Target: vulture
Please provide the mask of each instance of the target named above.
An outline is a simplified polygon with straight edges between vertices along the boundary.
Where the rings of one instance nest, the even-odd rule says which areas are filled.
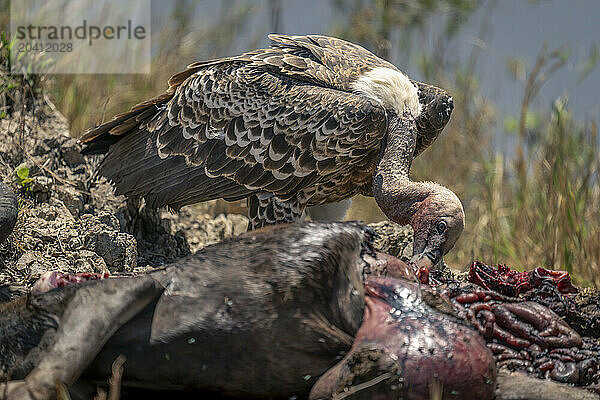
[[[415,237],[413,252],[416,263],[430,269],[451,249],[463,230],[464,214],[461,202],[451,190],[432,182],[411,182],[409,175],[412,160],[434,142],[448,121],[453,108],[452,97],[443,89],[411,80],[395,66],[356,44],[332,37],[317,35],[295,36],[271,34],[272,46],[236,56],[194,63],[171,78],[166,93],[134,106],[130,111],[116,116],[110,121],[87,131],[81,139],[86,154],[106,154],[98,170],[115,184],[117,193],[132,198],[144,198],[147,206],[179,209],[186,205],[218,198],[229,200],[247,199],[250,229],[299,220],[306,207],[340,201],[358,194],[374,196],[379,207],[393,222],[412,225]]]

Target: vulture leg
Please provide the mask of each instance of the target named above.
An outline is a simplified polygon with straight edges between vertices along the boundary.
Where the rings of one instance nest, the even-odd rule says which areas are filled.
[[[258,229],[268,225],[283,223],[289,223],[299,221],[305,208],[306,204],[300,202],[296,196],[288,200],[283,201],[278,197],[270,193],[262,193],[251,195],[248,199],[248,211],[249,223],[248,230]]]

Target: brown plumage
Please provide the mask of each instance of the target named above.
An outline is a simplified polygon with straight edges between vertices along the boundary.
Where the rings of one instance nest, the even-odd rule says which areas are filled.
[[[395,119],[408,119],[410,128],[397,132],[408,145],[398,160],[398,171],[386,171],[407,177],[411,161],[435,140],[447,122],[453,107],[451,97],[443,90],[407,79],[396,67],[359,46],[339,39],[319,35],[298,36],[270,35],[274,43],[271,48],[256,50],[234,57],[196,63],[171,78],[167,92],[132,108],[129,112],[117,116],[111,121],[88,131],[82,138],[87,153],[107,153],[99,172],[114,181],[118,193],[131,197],[144,197],[151,207],[168,206],[176,210],[185,205],[217,198],[229,200],[247,198],[252,228],[275,223],[298,220],[305,207],[341,200],[359,194],[373,195],[373,179],[378,163],[385,151],[390,122]]]

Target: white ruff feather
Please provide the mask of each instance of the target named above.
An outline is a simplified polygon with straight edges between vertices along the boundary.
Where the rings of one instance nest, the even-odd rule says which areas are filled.
[[[404,73],[385,67],[377,67],[363,74],[355,81],[351,85],[352,89],[359,92],[368,97],[376,100],[383,104],[386,109],[393,109],[398,115],[402,115],[404,111],[408,111],[415,117],[419,115],[421,111],[421,107],[418,97],[417,89]]]

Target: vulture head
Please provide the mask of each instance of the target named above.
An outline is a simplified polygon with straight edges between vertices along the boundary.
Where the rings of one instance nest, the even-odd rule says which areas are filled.
[[[409,223],[414,229],[413,260],[420,267],[431,268],[439,263],[444,255],[451,250],[462,233],[464,226],[464,212],[461,202],[453,192],[439,185],[435,191],[417,205],[417,210]]]
[[[451,190],[432,182],[402,182],[391,190],[383,185],[384,173],[375,174],[373,189],[374,196],[381,209],[390,220],[403,225],[411,224],[414,236],[412,261],[420,267],[431,268],[439,263],[444,255],[452,249],[464,229],[465,217],[461,201]]]

